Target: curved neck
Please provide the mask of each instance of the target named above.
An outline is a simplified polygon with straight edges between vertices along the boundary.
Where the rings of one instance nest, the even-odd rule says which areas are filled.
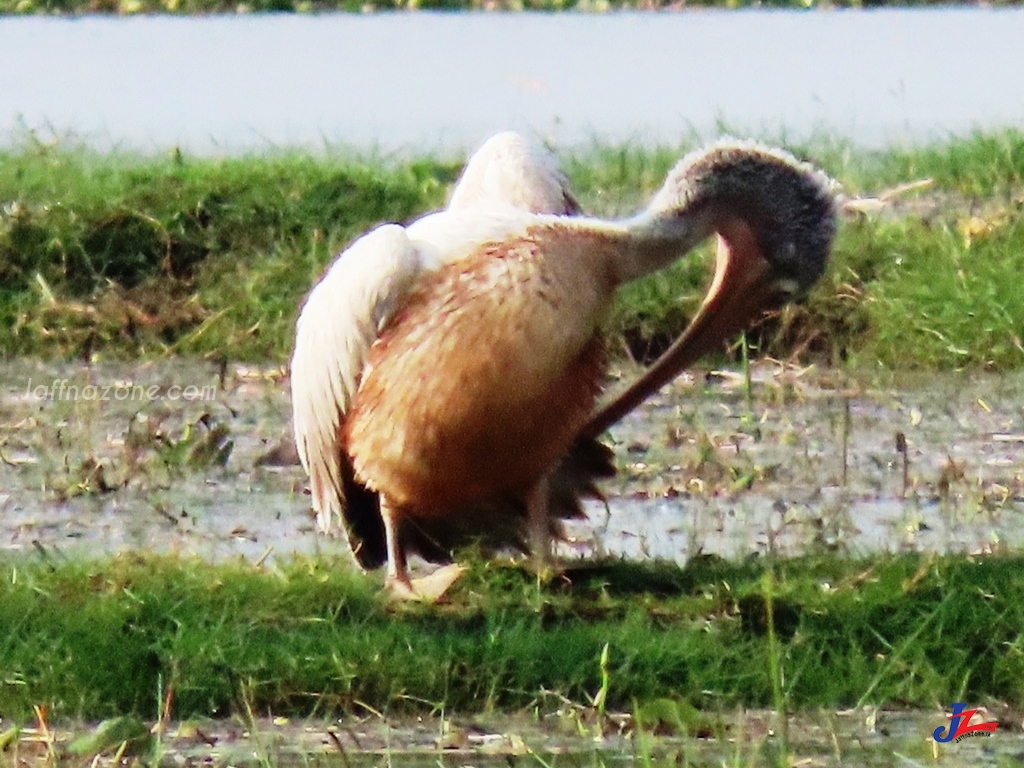
[[[627,240],[609,268],[617,286],[667,267],[708,237],[716,230],[707,215],[681,215],[677,212],[644,212],[622,223]]]

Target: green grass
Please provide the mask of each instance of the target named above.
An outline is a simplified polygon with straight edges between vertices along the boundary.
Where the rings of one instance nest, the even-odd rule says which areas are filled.
[[[29,139],[0,155],[0,320],[0,356],[111,358],[181,354],[279,362],[287,360],[301,298],[336,253],[361,232],[382,221],[407,221],[442,204],[460,169],[460,159],[429,157],[405,160],[353,155],[284,153],[229,159],[100,155],[81,148]],[[822,141],[794,149],[834,174],[850,196],[878,195],[904,184],[925,183],[893,195],[881,213],[845,216],[829,272],[807,303],[768,320],[749,336],[756,353],[837,362],[848,360],[899,367],[1011,369],[1023,364],[1024,297],[1015,287],[1024,252],[1024,132],[1007,130],[920,148],[870,152]],[[624,290],[609,323],[614,350],[645,358],[677,334],[698,305],[710,271],[708,247],[663,272]],[[585,209],[601,216],[624,216],[641,206],[687,146],[649,148],[597,146],[558,155]]]
[[[936,188],[975,198],[998,196],[1008,202],[1013,196],[1020,197],[1024,180],[1024,133],[1014,130],[1004,130],[988,133],[977,133],[965,139],[951,141],[926,147],[901,148],[866,156],[862,160],[861,183],[866,183],[869,179],[892,185],[911,180],[930,178],[935,180]]]
[[[224,160],[192,160],[176,154],[163,158],[101,156],[85,151],[33,144],[0,156],[0,286],[0,319],[13,331],[2,344],[2,354],[87,354],[93,349],[114,355],[156,354],[237,348],[243,358],[285,358],[299,302],[334,253],[374,222],[406,219],[439,205],[458,168],[446,162],[412,162],[391,169],[375,161],[294,155]]]
[[[94,719],[128,714],[153,718],[159,690],[172,690],[174,718],[237,713],[243,708],[278,715],[364,711],[401,712],[509,710],[541,705],[546,690],[582,704],[600,699],[607,711],[630,711],[661,698],[719,712],[735,706],[844,707],[876,703],[931,707],[954,701],[1024,703],[1024,562],[1018,557],[879,557],[870,562],[817,557],[774,562],[697,559],[684,569],[662,564],[595,564],[542,585],[516,567],[476,564],[443,606],[390,605],[368,579],[338,561],[300,559],[275,568],[131,555],[110,561],[48,563],[5,557],[0,586],[0,715],[6,723],[30,722],[34,706],[45,706],[51,717]],[[769,662],[773,641],[779,674],[773,679]],[[770,589],[773,636],[769,631],[766,589]]]

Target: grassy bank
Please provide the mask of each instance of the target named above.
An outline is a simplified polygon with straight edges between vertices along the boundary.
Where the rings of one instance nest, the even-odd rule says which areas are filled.
[[[405,221],[441,205],[460,169],[460,160],[429,158],[399,162],[349,156],[278,155],[232,159],[98,155],[82,149],[29,142],[0,154],[0,322],[8,330],[0,338],[0,354],[93,358],[184,354],[267,361],[286,361],[301,297],[337,251],[363,230],[381,221]],[[920,149],[870,153],[828,145],[795,148],[840,179],[848,195],[888,195],[877,210],[846,215],[829,273],[807,304],[768,321],[751,337],[761,352],[782,357],[796,354],[832,362],[851,358],[898,366],[1012,368],[1024,362],[1019,332],[1024,325],[1024,298],[1012,278],[1024,265],[1024,132],[1007,131]],[[709,271],[706,251],[624,292],[610,323],[615,349],[644,358],[677,333],[699,302]],[[603,216],[632,212],[657,188],[673,161],[687,148],[598,147],[559,155],[586,210]]]
[[[0,715],[6,723],[28,722],[39,705],[53,717],[157,716],[157,701],[170,702],[172,717],[222,716],[246,708],[269,716],[356,712],[468,712],[549,707],[563,699],[603,711],[639,713],[694,706],[715,712],[741,706],[836,707],[883,703],[936,708],[953,701],[1024,703],[1024,586],[1020,557],[880,557],[869,563],[821,557],[776,562],[697,559],[683,569],[665,565],[592,565],[541,584],[516,567],[475,565],[441,607],[390,605],[344,563],[304,559],[274,568],[128,556],[104,563],[49,563],[7,559],[2,566],[0,626]]]

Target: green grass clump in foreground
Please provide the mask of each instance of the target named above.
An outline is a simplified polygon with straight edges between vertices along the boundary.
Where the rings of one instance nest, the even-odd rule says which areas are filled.
[[[287,360],[302,297],[336,253],[360,233],[384,221],[406,222],[443,204],[462,162],[429,157],[397,162],[357,156],[285,154],[233,159],[143,158],[26,142],[21,148],[0,153],[0,326],[0,356],[27,355],[94,358],[192,354],[276,362]],[[1024,252],[1024,133],[1010,130],[913,150],[862,152],[823,143],[795,149],[835,176],[851,196],[881,194],[907,183],[927,182],[891,197],[878,214],[845,215],[829,271],[807,303],[764,322],[749,338],[758,352],[779,357],[795,355],[831,362],[850,359],[901,367],[1006,369],[1024,365],[1024,295],[1015,288]],[[659,274],[625,288],[609,321],[613,349],[642,359],[658,351],[681,330],[698,305],[711,272],[707,246]],[[586,211],[603,216],[623,216],[641,207],[687,147],[598,147],[559,156]]]
[[[474,566],[442,606],[388,605],[369,580],[339,562],[299,559],[274,569],[134,555],[108,561],[49,564],[6,558],[0,585],[0,718],[26,723],[36,705],[46,706],[51,716],[97,719],[126,713],[153,718],[158,691],[173,691],[174,717],[227,714],[243,707],[280,715],[372,710],[394,713],[436,710],[463,712],[543,706],[546,691],[583,703],[592,702],[607,674],[606,709],[626,711],[663,697],[708,709],[771,705],[781,695],[789,707],[894,704],[928,707],[952,701],[1024,701],[1024,584],[1021,557],[883,557],[868,561],[810,558],[776,562],[699,559],[687,566],[614,564],[584,566],[542,586],[522,570],[493,564]],[[773,700],[765,592],[771,592],[781,689]]]

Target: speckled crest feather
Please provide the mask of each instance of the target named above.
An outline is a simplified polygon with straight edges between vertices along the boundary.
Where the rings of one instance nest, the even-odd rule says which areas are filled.
[[[686,154],[670,172],[667,183],[652,200],[649,209],[685,208],[696,216],[703,205],[725,208],[749,220],[757,233],[766,257],[772,262],[781,277],[790,277],[797,282],[798,292],[806,291],[823,273],[836,231],[836,183],[820,170],[783,150],[766,146],[754,141],[725,139]]]

